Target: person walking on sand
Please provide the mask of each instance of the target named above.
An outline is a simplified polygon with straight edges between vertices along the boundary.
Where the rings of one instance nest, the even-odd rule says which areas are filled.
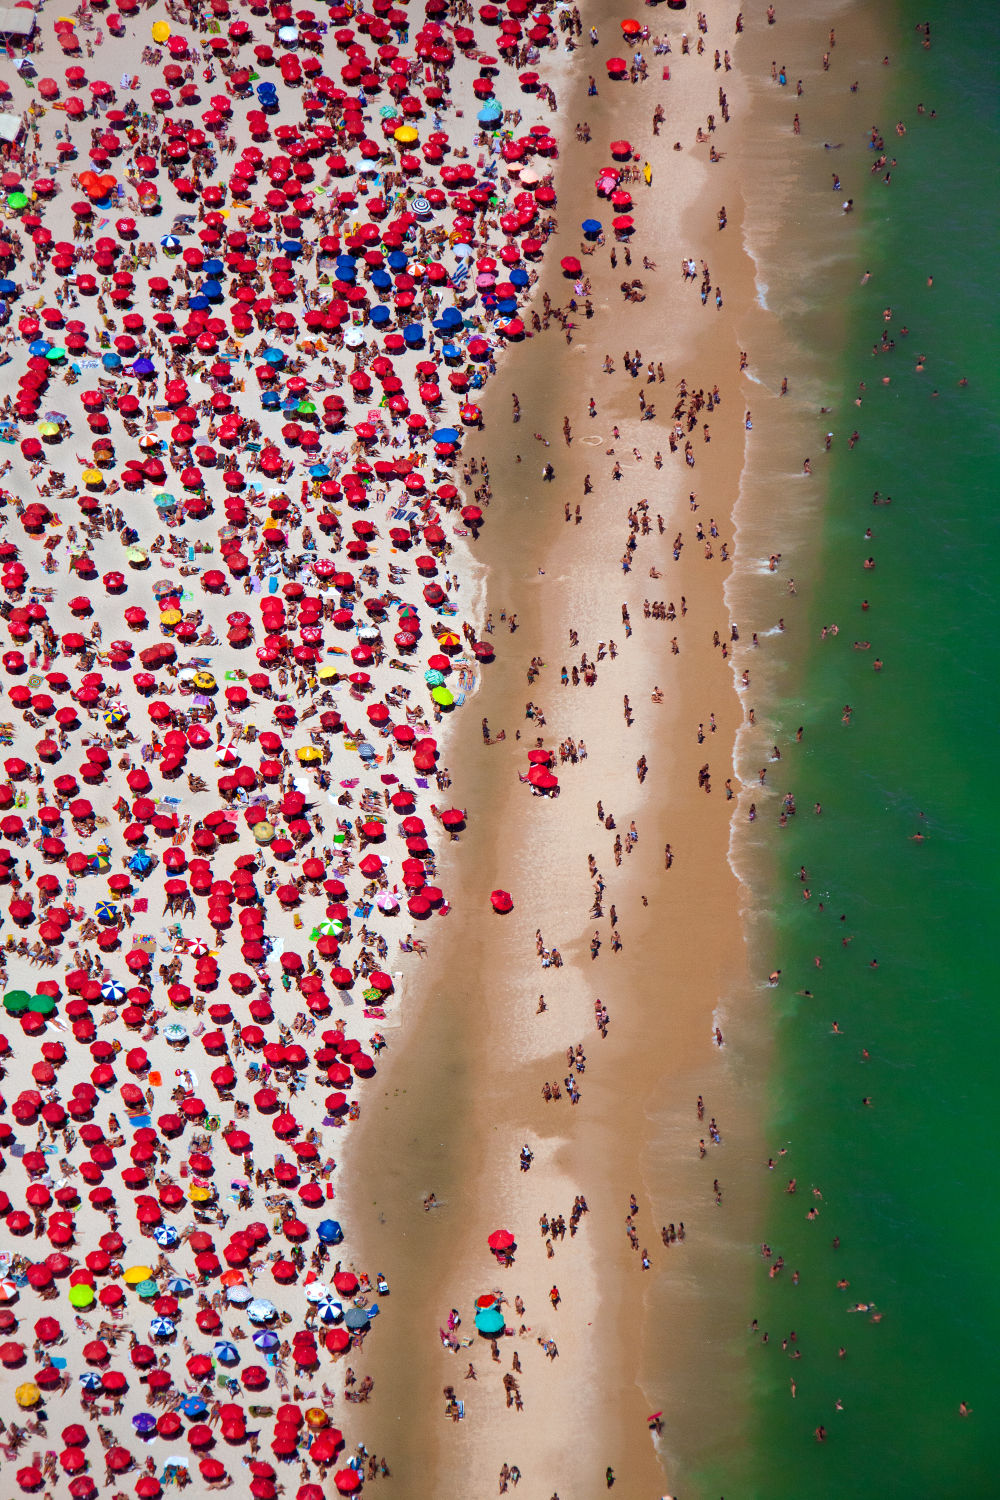
[[[551,1304],[554,1310],[557,1309],[561,1301],[561,1296],[557,1287],[554,1283],[548,1295]]]

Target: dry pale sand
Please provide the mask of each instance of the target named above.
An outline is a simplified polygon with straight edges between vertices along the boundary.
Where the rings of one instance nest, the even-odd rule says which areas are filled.
[[[225,645],[227,615],[238,607],[258,611],[260,598],[244,598],[242,586],[234,583],[226,593],[209,593],[202,587],[199,574],[219,561],[217,552],[188,555],[188,547],[217,542],[219,515],[198,523],[189,520],[171,536],[153,508],[150,495],[126,499],[113,476],[105,494],[110,506],[121,504],[140,532],[139,542],[150,549],[158,533],[185,544],[172,556],[168,548],[152,553],[149,568],[125,572],[126,593],[108,598],[100,581],[93,585],[94,615],[81,626],[88,635],[94,626],[95,666],[107,672],[108,664],[101,655],[110,638],[129,636],[121,616],[128,604],[141,603],[155,620],[154,583],[177,584],[185,613],[201,612],[198,641],[179,658],[203,657],[222,686],[255,667],[252,654],[240,656]],[[237,1101],[248,1105],[247,1128],[254,1132],[256,1166],[267,1169],[281,1147],[249,1103],[256,1084],[244,1078],[248,1059],[233,1045],[232,1058],[239,1077],[229,1096],[218,1097],[207,1076],[216,1063],[203,1054],[200,1039],[207,1029],[202,997],[188,1010],[167,1011],[165,999],[144,1031],[124,1036],[113,1008],[95,1010],[99,1038],[121,1039],[124,1048],[140,1044],[148,1051],[148,1069],[133,1072],[153,1092],[152,1117],[171,1107],[171,1092],[178,1088],[206,1096],[208,1113],[230,1123]],[[398,773],[401,781],[414,784],[412,765],[401,756],[393,763],[390,744],[380,740],[364,718],[364,699],[342,684],[330,690],[348,725],[365,729],[381,757],[365,774],[358,756],[337,741],[331,771],[335,779],[329,791],[319,788],[313,773],[302,773],[292,758],[296,747],[309,741],[309,724],[284,736],[286,756],[279,784],[268,789],[272,802],[297,780],[312,805],[317,837],[304,853],[318,853],[328,861],[327,873],[345,875],[353,898],[366,886],[356,871],[357,843],[346,852],[333,850],[335,819],[355,816],[365,788],[384,794],[389,790],[380,777]],[[74,495],[90,444],[79,393],[98,380],[98,372],[88,371],[76,386],[53,380],[44,403],[65,413],[74,434],[46,455],[53,469],[61,471],[72,494],[58,498],[63,482],[54,482],[48,499],[54,514],[45,542],[56,566],[51,575],[41,572],[43,538],[27,539],[8,510],[33,585],[53,588],[53,597],[46,600],[49,618],[57,633],[82,628],[69,609],[68,599],[79,587],[67,572],[74,543],[69,526],[81,526]],[[113,678],[109,696],[120,702],[128,725],[115,737],[96,712],[80,712],[86,728],[67,746],[60,770],[75,769],[82,754],[78,743],[100,738],[112,755],[111,770],[102,787],[85,788],[94,808],[93,822],[65,829],[68,849],[91,853],[103,837],[111,844],[111,871],[121,870],[128,852],[120,842],[118,821],[112,808],[123,788],[121,778],[128,767],[139,763],[140,745],[151,737],[146,720],[147,703],[141,699],[129,672]],[[164,911],[163,879],[166,872],[161,863],[146,884],[137,888],[138,900],[122,914],[124,948],[143,941],[153,950],[155,966],[177,958],[184,982],[193,983],[192,944],[206,936],[204,912],[169,920]],[[399,954],[399,939],[411,925],[403,901],[403,916],[382,916],[376,909],[368,924],[372,945],[382,939],[388,946],[383,960],[398,984],[385,1021],[363,1016],[360,997],[335,995],[328,1021],[317,1026],[316,1033],[340,1022],[367,1047],[373,1030],[380,1026],[393,1046],[401,996],[406,997],[406,970],[417,965],[417,959]],[[50,1351],[65,1361],[72,1383],[69,1395],[50,1399],[45,1408],[52,1432],[79,1415],[75,1377],[83,1370],[82,1344],[98,1333],[102,1317],[96,1312],[89,1318],[73,1318],[64,1299],[44,1306],[25,1288],[15,1302],[21,1335],[29,1345],[34,1316],[55,1310],[64,1328],[64,1339]],[[344,1429],[349,1449],[369,1435],[370,1408],[345,1407],[339,1389],[346,1361],[330,1362],[325,1356],[319,1372],[296,1383],[291,1367],[273,1370],[269,1388],[257,1399],[273,1412],[285,1395],[327,1407],[333,1420]],[[275,942],[267,977],[274,982],[278,1019],[289,1024],[303,1003],[296,994],[286,1001],[277,982],[279,954],[290,949],[305,953],[313,924],[323,918],[326,902],[317,884],[306,883],[300,910],[283,909],[273,900],[267,903],[267,934]],[[242,1164],[212,1138],[214,1131],[207,1133],[203,1149],[215,1149],[214,1189],[204,1212],[218,1245],[253,1219],[273,1221],[261,1191],[255,1191],[251,1205],[236,1204]],[[320,1076],[305,1075],[293,1098],[291,1077],[273,1076],[282,1107],[292,1106],[302,1128],[316,1128],[323,1166],[345,1160],[348,1130],[324,1124],[324,1100],[329,1090]],[[188,758],[187,775],[165,787],[160,785],[153,765],[154,795],[173,794],[184,832],[220,803],[215,781],[227,769],[212,747]],[[140,1464],[152,1456],[160,1472],[172,1457],[194,1466],[194,1458],[182,1439],[175,1446],[158,1440],[145,1450],[132,1431],[131,1418],[143,1405],[147,1391],[132,1380],[133,1389],[121,1412],[113,1412],[110,1401],[102,1400],[91,1410],[115,1439],[137,1455]],[[381,533],[373,542],[371,560],[384,587],[392,586],[400,598],[420,604],[422,583],[407,556],[393,549],[386,534],[389,522],[386,506],[378,502],[371,510]],[[429,694],[422,679],[423,651],[410,675],[386,663],[372,670],[371,700],[400,687],[412,693],[408,703],[418,732],[423,728],[443,736],[443,727],[434,724]],[[273,701],[252,700],[252,706],[243,716],[220,709],[224,743],[231,740],[236,754],[255,763],[259,751],[254,739],[258,729],[273,729]],[[183,1246],[164,1262],[150,1240],[139,1235],[132,1213],[119,1204],[125,1246],[121,1266],[149,1263],[166,1274],[192,1274],[191,1256]],[[81,59],[91,77],[102,73],[116,83],[123,69],[135,70],[140,49],[149,36],[150,13],[144,13],[134,30],[121,43],[106,39],[95,60]],[[301,1327],[309,1314],[302,1283],[279,1288],[262,1257],[247,1270],[255,1292],[272,1299],[283,1319]],[[173,1369],[178,1391],[192,1390],[196,1384],[183,1369],[187,1333],[193,1333],[197,1350],[211,1353],[213,1338],[195,1334],[193,1302],[202,1289],[196,1285],[194,1297],[182,1299],[179,1337],[173,1345],[158,1344],[158,1354],[164,1366]],[[87,942],[74,925],[66,940],[61,967],[40,969],[14,955],[7,956],[7,986],[33,989],[36,978],[58,976],[76,965]],[[459,604],[455,623],[474,613],[479,566],[459,545],[438,571],[442,581],[451,573]],[[149,1315],[129,1300],[123,1316],[108,1318],[105,1333],[115,1367],[128,1366],[128,1336],[149,1337]],[[456,143],[475,135],[472,84],[480,69],[474,60],[458,57],[451,76],[455,97],[465,102],[464,123],[448,116]],[[65,1035],[68,1059],[60,1067],[54,1091],[65,1100],[76,1083],[88,1077],[95,1062],[86,1047],[74,1045],[62,1021],[50,1022],[50,1034]],[[69,206],[76,196],[66,179],[86,163],[85,153],[75,165],[61,171],[58,196],[45,210],[45,222],[56,238],[72,238],[73,218]],[[265,438],[277,441],[283,417],[261,414],[252,377],[245,368],[233,386],[235,407],[260,418]],[[26,292],[18,313],[51,301],[56,282],[49,266],[37,272],[27,264],[16,269]],[[39,138],[36,174],[55,168],[56,130],[65,124],[65,115],[51,108],[36,117]],[[194,699],[186,691],[194,664],[160,675],[154,692],[182,714],[190,710]],[[98,576],[123,565],[122,545],[114,528],[96,527],[90,549]],[[84,1192],[76,1214],[76,1254],[93,1245],[110,1224],[107,1215],[91,1207]],[[116,397],[131,385],[106,381],[111,428],[120,464],[135,451],[136,435],[126,433],[115,410]],[[165,214],[156,221],[139,220],[140,237],[156,240],[172,226],[173,211],[191,212],[190,206],[178,201],[160,175]],[[3,450],[13,463],[4,483],[20,501],[34,496],[36,479],[15,448]],[[212,942],[222,975],[220,999],[230,996],[226,978],[231,971],[244,968],[236,933]],[[523,110],[522,128],[552,117],[547,107],[521,93],[511,78],[502,76],[498,89]],[[14,721],[8,756],[19,753],[32,762],[41,727],[9,711]],[[183,1178],[181,1159],[193,1147],[190,1130],[179,1145],[167,1146],[155,1172],[160,1183]],[[79,902],[79,923],[92,914],[96,902],[108,894],[104,881],[88,880],[77,888],[65,882],[65,896]],[[37,1059],[37,1046],[25,1047],[12,1027],[14,1060],[9,1063],[3,1091],[13,1097],[19,1086],[19,1069]],[[50,69],[61,76],[63,60],[53,43],[51,17],[46,17],[41,35],[45,45],[36,56],[36,73],[41,78]],[[437,792],[432,779],[429,788],[416,788],[416,811],[426,819],[434,842],[439,831],[430,816],[431,801],[447,804],[447,794]],[[385,853],[389,885],[399,885],[399,861],[405,851],[394,819]],[[221,875],[229,876],[236,855],[256,848],[242,824],[239,846],[212,853]],[[325,442],[322,452],[336,472],[344,465],[352,434]],[[220,1444],[216,1450],[238,1482],[249,1456],[245,1443],[232,1453]],[[345,1263],[374,1274],[376,1268],[364,1260],[356,1238],[350,1234],[340,1253]],[[211,392],[201,361],[188,373],[194,401],[206,400]],[[121,1144],[104,1102],[98,1115],[116,1151],[126,1152],[131,1143],[126,1125]],[[23,344],[15,319],[4,332],[17,356],[6,375],[23,369]],[[54,1192],[74,1177],[75,1159],[65,1137],[60,1147],[71,1158],[67,1174],[53,1169],[48,1181]],[[419,356],[410,354],[399,361],[399,372],[416,406],[414,365]],[[265,500],[266,490],[249,498],[254,541],[266,513]],[[243,1315],[223,1305],[223,1334],[248,1332]],[[39,101],[22,80],[13,79],[14,107],[19,110]],[[258,885],[299,874],[300,859],[258,877]],[[5,1244],[4,1248],[32,1259],[50,1247],[29,1241]],[[174,1049],[167,1043],[163,1027],[169,1022],[182,1024],[188,1036]],[[310,378],[332,380],[328,359],[324,356],[306,365]],[[460,543],[465,533],[453,516],[441,516],[449,544]],[[152,308],[144,302],[144,273],[137,269],[135,307],[150,320]],[[91,328],[103,325],[89,306],[69,301],[66,315],[89,316]],[[238,152],[250,142],[239,110],[231,126]],[[290,337],[283,342],[288,359],[318,353]],[[356,961],[361,944],[355,927],[350,941],[345,941],[342,957],[349,965]],[[310,694],[298,694],[294,686],[275,681],[274,696],[303,697],[300,710],[308,705]],[[123,959],[120,953],[97,977],[126,977]],[[46,1443],[45,1430],[29,1434],[20,1462],[29,1462],[35,1442]],[[266,589],[269,570],[281,586],[281,570],[263,563],[253,570]],[[262,1456],[268,1456],[272,1421],[260,1422]],[[392,1343],[391,1318],[384,1317],[375,1342]],[[101,1448],[93,1436],[89,1450],[94,1471],[101,1474]],[[378,1084],[354,1086],[363,1110]],[[304,498],[298,525],[310,523],[314,501]],[[191,1229],[195,1221],[186,1202],[179,1219],[180,1228]],[[17,1184],[5,1181],[19,1205],[25,1184],[19,1172]],[[302,475],[297,471],[288,486],[293,502],[297,499]],[[484,244],[493,245],[496,225],[483,223]],[[315,1217],[330,1213],[341,1216],[339,1201],[323,1206]],[[172,275],[177,263],[160,264],[159,256],[151,269]],[[449,397],[441,415],[452,419],[458,404]],[[5,1388],[21,1381],[25,1375],[4,1373]],[[150,644],[149,634],[133,638],[136,651]],[[122,1059],[117,1082],[133,1080]],[[361,1376],[368,1351],[353,1356]],[[127,195],[120,212],[133,212],[137,204]],[[471,658],[458,656],[454,665],[472,670]],[[233,1000],[233,1010],[246,1022],[244,1003]],[[42,671],[60,664],[59,657],[39,662]],[[363,416],[366,405],[351,408],[351,421]],[[209,476],[208,488],[214,492],[222,486],[216,476]],[[34,815],[35,792],[25,809],[25,819]],[[126,1118],[115,1094],[109,1108]],[[400,568],[394,585],[387,573],[389,565]],[[89,139],[89,121],[79,127],[82,141]],[[250,364],[250,354],[242,344],[235,351]],[[277,1020],[267,1031],[269,1041],[277,1038]],[[240,459],[251,473],[252,458],[245,452]],[[433,636],[427,632],[423,645],[433,651]],[[161,430],[152,419],[146,431],[154,435]],[[407,703],[394,704],[401,722]],[[203,1489],[195,1467],[194,1494]],[[51,476],[43,469],[36,483],[45,483]],[[356,517],[344,509],[345,528]],[[146,108],[145,80],[138,98]],[[311,1216],[309,1252],[315,1244]],[[66,667],[76,685],[75,665]],[[291,549],[299,553],[299,539],[296,535]],[[257,346],[256,333],[246,344]],[[326,1380],[339,1388],[328,1392]],[[346,656],[333,664],[346,666]]]
[[[607,247],[583,263],[594,284],[594,320],[576,315],[572,346],[555,324],[513,357],[490,391],[484,446],[496,498],[477,555],[485,564],[498,656],[477,699],[499,743],[485,749],[475,722],[458,724],[449,758],[459,800],[476,810],[446,866],[456,893],[447,944],[436,944],[382,1082],[385,1106],[365,1113],[346,1204],[368,1256],[393,1282],[393,1338],[373,1347],[375,1445],[395,1455],[395,1470],[417,1494],[488,1494],[503,1463],[518,1465],[527,1497],[603,1493],[609,1463],[627,1496],[662,1495],[720,1422],[711,1405],[725,1398],[727,1430],[739,1430],[741,1358],[731,1347],[754,1203],[746,1169],[761,1151],[752,1104],[712,1031],[726,1032],[747,983],[739,888],[728,862],[730,808],[722,790],[746,707],[712,635],[730,636],[721,541],[740,557],[730,522],[745,451],[738,330],[753,298],[752,268],[741,247],[739,43],[733,73],[714,73],[711,50],[732,44],[734,6],[711,18],[707,55],[680,57],[678,18],[669,18],[671,81],[608,86],[594,100],[579,79],[566,118],[589,121],[593,143],[564,151],[557,180],[561,229],[556,254],[578,253],[583,217],[611,217],[592,189],[610,140],[625,135],[653,165],[653,188],[638,184],[631,271],[610,269]],[[676,385],[684,376],[690,389],[721,387],[708,446],[697,432],[694,470],[665,441]],[[537,732],[551,748],[567,736],[587,742],[587,760],[561,769],[559,799],[534,798],[518,778]],[[470,1327],[475,1296],[499,1286],[508,1298],[508,1324],[527,1331],[501,1341],[499,1368]],[[582,1040],[587,1057],[579,1104],[542,1101],[541,1084],[567,1075],[565,1048]],[[579,1231],[547,1256],[538,1217],[568,1214],[579,1192],[590,1205]],[[600,664],[594,688],[560,686],[559,670],[613,638],[620,654]],[[647,496],[653,525],[625,578],[620,567],[628,507]],[[724,307],[704,306],[678,273],[682,254],[708,259]],[[711,166],[695,132],[715,112],[722,79],[736,123],[714,135],[724,159]],[[596,822],[598,797],[623,835],[634,817],[640,840],[616,869],[612,834]],[[665,383],[649,386],[622,373],[622,351],[664,363]],[[501,1225],[517,1235],[515,1265],[498,1271],[485,1241]],[[442,1348],[438,1331],[454,1306],[472,1343],[455,1355]],[[674,623],[643,619],[643,599],[681,600],[688,614]],[[640,1202],[635,1227],[652,1263],[645,1275],[625,1233],[630,1191]],[[501,1381],[517,1351],[524,1411],[506,1410]],[[697,1143],[713,1114],[731,1143],[700,1162]],[[607,883],[602,920],[591,920],[590,852]],[[543,969],[534,949],[536,929],[563,954],[564,967]],[[627,306],[617,290],[623,274],[644,279],[647,301]],[[466,1405],[461,1423],[446,1421],[441,1388],[452,1382]],[[693,537],[696,521],[719,526],[711,562]],[[512,891],[514,913],[495,918],[488,895],[496,885]],[[573,288],[550,269],[542,285],[563,307]],[[687,1241],[663,1248],[660,1226],[685,1221]],[[657,404],[657,421],[639,422],[638,388]],[[658,99],[668,112],[660,139],[651,138],[650,117]],[[594,999],[611,1012],[606,1041],[594,1029]],[[615,903],[624,948],[613,954],[608,909]],[[665,1426],[658,1444],[647,1433],[647,1415],[662,1409]],[[523,718],[529,698],[546,712],[542,732]],[[531,688],[524,675],[533,655],[547,664]],[[563,521],[564,501],[583,506],[581,525]],[[710,762],[712,794],[698,790],[698,767]],[[517,1170],[522,1142],[536,1153],[529,1173]],[[559,1358],[548,1361],[537,1337],[556,1339]],[[668,544],[679,530],[686,545],[677,565]],[[521,402],[522,422],[510,424],[510,390]],[[620,611],[626,600],[634,631],[626,642]],[[518,615],[515,635],[499,622],[500,610]],[[644,786],[635,777],[640,753],[650,762]],[[588,942],[596,928],[604,946],[592,961]],[[544,460],[557,470],[551,487],[539,478]],[[632,728],[623,725],[623,694],[636,714]],[[425,1214],[421,1200],[433,1190],[441,1206]],[[715,215],[725,203],[730,225],[719,234]],[[572,422],[572,446],[561,441],[563,415]],[[554,1282],[563,1299],[555,1312],[546,1299]],[[706,1123],[696,1120],[697,1094],[705,1095]],[[616,456],[625,472],[620,484],[609,477]],[[717,1174],[725,1204],[713,1202]]]

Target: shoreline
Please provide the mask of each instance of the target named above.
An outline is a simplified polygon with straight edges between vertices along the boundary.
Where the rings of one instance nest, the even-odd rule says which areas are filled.
[[[772,1182],[761,1236],[802,1273],[799,1290],[769,1282],[763,1262],[753,1310],[762,1330],[799,1330],[798,1400],[789,1400],[789,1369],[778,1351],[756,1350],[756,1451],[705,1472],[705,1493],[836,1493],[893,1476],[894,1493],[989,1492],[992,1450],[986,1425],[962,1421],[961,1401],[984,1412],[996,1393],[990,1322],[980,1316],[989,1276],[979,1254],[990,1233],[972,1206],[984,1159],[963,1128],[966,1111],[993,1097],[989,1067],[972,1056],[992,1024],[978,1001],[995,963],[980,947],[993,827],[964,789],[989,776],[982,738],[993,648],[969,661],[966,651],[994,592],[976,552],[988,548],[989,469],[971,455],[996,455],[985,408],[995,379],[983,319],[992,271],[976,200],[969,140],[995,148],[986,62],[996,18],[981,11],[933,30],[933,48],[925,53],[913,25],[927,18],[910,4],[879,25],[864,65],[860,104],[842,97],[844,183],[860,212],[847,265],[821,247],[811,331],[827,308],[818,399],[832,405],[831,497],[806,564],[789,567],[806,585],[799,610],[808,637],[793,656],[798,692],[783,696],[777,721],[788,739],[805,722],[802,758],[787,769],[801,812],[785,839],[785,868],[766,919],[766,968],[785,966],[772,1006],[777,1040],[770,1149],[787,1144],[790,1156]],[[897,165],[890,188],[872,179],[863,136],[878,121]],[[803,202],[803,219],[824,209],[826,162],[820,158]],[[887,305],[892,308],[896,353],[871,359]],[[846,912],[848,949],[823,924],[818,898],[834,915]],[[804,1187],[821,1189],[823,1223],[805,1224]],[[968,279],[949,256],[957,239],[974,247]],[[837,37],[856,52],[855,26],[837,16]],[[949,1295],[947,1266],[966,1270],[961,1295]],[[807,866],[813,906],[804,905],[795,875]],[[897,500],[891,512],[870,507],[875,488]],[[853,655],[854,635],[871,636],[870,655]],[[842,437],[856,425],[862,440],[852,455]],[[873,1305],[870,1320],[851,1316],[856,1300]],[[856,710],[850,733],[840,721],[845,700]],[[783,1192],[789,1173],[798,1177],[799,1199]],[[819,637],[829,622],[840,623],[840,640]],[[861,566],[869,553],[879,562],[874,579]],[[817,1423],[830,1434],[825,1447],[814,1440]]]

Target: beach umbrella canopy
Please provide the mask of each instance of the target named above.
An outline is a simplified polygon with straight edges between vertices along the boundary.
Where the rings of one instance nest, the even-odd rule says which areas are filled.
[[[485,1337],[492,1338],[502,1333],[505,1326],[505,1319],[503,1314],[496,1305],[486,1308],[478,1309],[474,1318],[475,1327],[479,1333]]]

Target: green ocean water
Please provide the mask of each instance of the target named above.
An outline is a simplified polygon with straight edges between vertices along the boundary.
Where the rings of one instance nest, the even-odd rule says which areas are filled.
[[[875,176],[856,196],[867,224],[863,268],[874,273],[848,305],[841,404],[867,382],[857,448],[834,450],[817,585],[800,607],[813,644],[785,702],[765,706],[787,751],[781,782],[795,791],[798,813],[774,838],[774,889],[754,892],[762,910],[753,944],[783,976],[773,996],[775,1051],[768,1082],[769,1142],[789,1151],[765,1177],[762,1233],[786,1269],[772,1280],[762,1259],[747,1320],[753,1390],[750,1427],[741,1450],[717,1454],[697,1477],[696,1493],[733,1500],[855,1496],[976,1497],[1000,1494],[1000,1214],[995,1171],[1000,981],[997,765],[1000,680],[1000,435],[996,343],[1000,118],[995,104],[1000,10],[982,0],[937,12],[900,0],[883,20],[892,43],[895,97],[880,120],[888,151],[901,159],[890,189]],[[888,305],[896,351],[872,358]],[[932,48],[923,50],[913,28],[932,22]],[[837,621],[839,635],[820,642],[821,625]],[[892,506],[873,507],[875,490],[892,496]],[[872,1303],[882,1320],[850,1308]]]

